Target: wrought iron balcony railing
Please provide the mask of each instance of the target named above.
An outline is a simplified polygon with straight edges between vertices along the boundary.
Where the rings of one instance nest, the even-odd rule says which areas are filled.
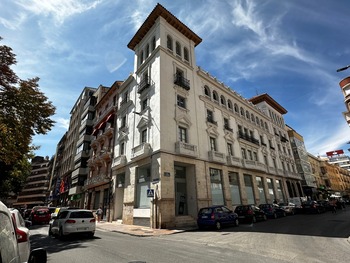
[[[185,78],[180,74],[175,74],[174,77],[174,84],[175,84],[187,90],[190,90],[190,81]]]

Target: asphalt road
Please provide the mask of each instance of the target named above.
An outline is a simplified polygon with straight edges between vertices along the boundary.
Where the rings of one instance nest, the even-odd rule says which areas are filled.
[[[63,241],[47,236],[47,226],[35,226],[31,227],[32,239],[32,247],[44,247],[48,253],[48,262],[62,262],[66,263],[77,262],[125,263],[134,262],[175,262],[211,262],[284,262],[327,263],[331,262],[346,263],[350,262],[350,219],[350,209],[348,205],[346,210],[333,214],[329,212],[317,215],[297,215],[260,222],[253,225],[242,224],[238,227],[226,228],[220,231],[211,230],[205,231],[191,231],[170,235],[154,237],[138,237],[112,232],[97,230],[94,239],[76,237]]]

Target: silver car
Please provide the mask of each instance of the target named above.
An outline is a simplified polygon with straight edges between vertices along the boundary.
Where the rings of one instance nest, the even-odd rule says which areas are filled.
[[[92,211],[84,209],[76,209],[72,210],[66,209],[61,209],[56,217],[52,218],[49,228],[49,235],[57,236],[61,239],[69,235],[74,234],[86,234],[90,237],[94,237],[96,226],[96,220],[92,212]]]

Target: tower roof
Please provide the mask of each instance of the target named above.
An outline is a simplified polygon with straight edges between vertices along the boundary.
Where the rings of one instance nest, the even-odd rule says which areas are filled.
[[[203,40],[197,35],[178,19],[166,9],[158,3],[151,13],[149,15],[136,33],[127,46],[132,50],[134,50],[136,46],[144,37],[150,29],[155,23],[158,17],[162,17],[171,25],[175,28],[181,33],[188,38],[194,42],[196,46]]]
[[[266,93],[253,97],[250,99],[248,100],[251,101],[253,104],[257,104],[264,101],[276,110],[282,115],[287,113],[287,110],[278,103],[270,96]]]

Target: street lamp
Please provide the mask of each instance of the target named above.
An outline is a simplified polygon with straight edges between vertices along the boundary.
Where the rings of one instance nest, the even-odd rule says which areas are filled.
[[[347,65],[347,66],[340,68],[336,70],[338,72],[343,71],[349,68],[350,68],[350,65]]]

